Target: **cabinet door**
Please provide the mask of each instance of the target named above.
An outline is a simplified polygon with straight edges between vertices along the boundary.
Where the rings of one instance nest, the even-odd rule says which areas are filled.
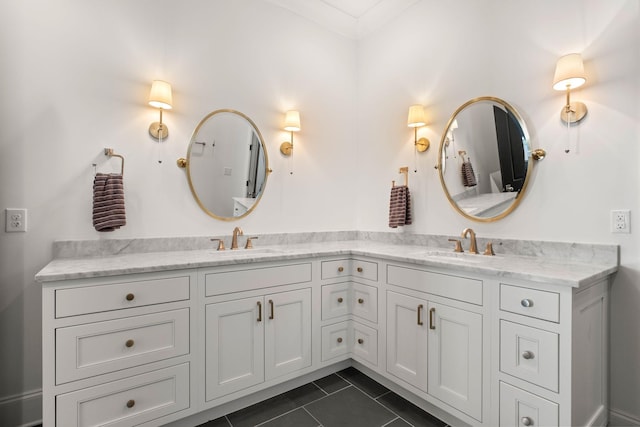
[[[206,305],[206,323],[205,327],[206,339],[205,347],[206,369],[206,401],[264,382],[264,316],[263,297],[258,297]]]
[[[387,295],[387,372],[426,392],[427,388],[427,348],[428,336],[427,301],[389,291]]]
[[[476,419],[481,421],[482,401],[482,315],[436,303],[429,303],[428,392],[429,394]]]
[[[311,289],[303,289],[294,291],[265,295],[265,359],[266,379],[272,379],[302,369],[311,365]]]

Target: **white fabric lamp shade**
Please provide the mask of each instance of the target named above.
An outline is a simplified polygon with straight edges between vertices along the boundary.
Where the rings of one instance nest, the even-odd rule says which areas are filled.
[[[584,70],[583,62],[580,54],[575,53],[566,55],[560,58],[557,63],[553,83],[553,89],[560,91],[564,91],[568,88],[573,89],[583,85],[586,81],[586,76]]]
[[[284,130],[292,132],[297,132],[301,130],[300,117],[299,111],[291,110],[286,112],[284,126]]]
[[[153,80],[152,85],[149,97],[149,105],[157,108],[169,110],[172,109],[172,89],[170,84],[164,81],[158,80]]]
[[[410,127],[420,127],[426,125],[426,120],[424,108],[422,105],[412,105],[409,109],[407,124]]]

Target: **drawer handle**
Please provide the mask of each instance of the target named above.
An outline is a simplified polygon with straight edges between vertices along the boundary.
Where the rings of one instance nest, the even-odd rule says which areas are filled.
[[[269,319],[274,319],[274,304],[273,300],[270,299],[268,302],[269,302],[270,308],[270,314]]]
[[[133,301],[135,297],[133,293],[128,293],[126,296],[126,300],[129,301]]]
[[[340,343],[342,343],[343,340],[340,336],[338,339],[337,337],[337,342]]]
[[[259,300],[257,303],[258,309],[258,315],[257,322],[261,322],[262,320],[262,304]]]
[[[338,303],[342,303],[343,301],[343,299],[344,298],[340,297],[337,299]]]
[[[363,272],[363,268],[361,267],[357,267],[357,272],[361,273]]]
[[[344,270],[345,269],[341,266],[339,267],[338,268],[338,272],[343,272]]]
[[[417,308],[417,325],[422,326],[423,324],[423,322],[421,318],[421,314],[422,310],[424,307],[421,303]]]
[[[358,302],[359,304],[363,304],[364,303],[364,299],[360,298],[359,297]]]
[[[522,357],[527,360],[533,359],[535,354],[530,351],[526,351],[522,353]]]
[[[431,330],[435,330],[436,329],[435,322],[434,317],[435,319],[435,313],[436,309],[435,308],[431,308],[429,312],[429,327]]]
[[[128,348],[130,348],[134,346],[134,340],[132,339],[130,339],[126,341],[125,346]]]
[[[365,341],[361,338],[358,339],[358,344],[363,344],[364,342]]]
[[[522,417],[521,422],[524,426],[532,426],[533,424],[533,420],[529,417]]]
[[[534,304],[532,300],[530,299],[524,299],[521,301],[521,305],[526,308],[534,307],[533,306]]]
[[[135,405],[135,400],[131,399],[129,400],[128,400],[126,404],[127,408],[133,408]]]

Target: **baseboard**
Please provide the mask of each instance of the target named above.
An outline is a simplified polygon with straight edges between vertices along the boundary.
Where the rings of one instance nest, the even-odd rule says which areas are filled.
[[[609,427],[635,427],[640,426],[640,419],[636,417],[621,410],[614,409],[610,409],[609,414]]]
[[[4,427],[31,427],[42,423],[42,389],[29,392],[0,398],[0,424]]]

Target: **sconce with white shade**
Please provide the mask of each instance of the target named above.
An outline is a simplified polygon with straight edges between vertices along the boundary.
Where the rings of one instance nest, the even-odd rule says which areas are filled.
[[[168,110],[172,109],[172,89],[170,84],[164,81],[158,80],[153,80],[148,102],[150,106],[160,109],[160,117],[159,122],[153,122],[149,127],[149,134],[155,139],[159,141],[168,137],[168,127],[162,122],[163,116],[163,110]]]
[[[407,123],[408,127],[414,128],[414,143],[415,147],[418,152],[424,152],[429,148],[430,142],[427,138],[422,138],[418,139],[417,134],[417,129],[426,125],[426,117],[423,105],[412,105],[409,109],[408,118]]]
[[[560,91],[566,91],[566,103],[561,112],[561,120],[568,124],[576,123],[582,120],[587,114],[587,108],[585,104],[581,102],[571,102],[570,97],[570,91],[583,85],[586,81],[586,76],[581,55],[577,53],[573,53],[561,57],[558,61],[556,66],[553,83],[553,89]]]
[[[281,153],[285,156],[291,156],[293,152],[293,133],[301,130],[300,117],[300,113],[294,110],[286,111],[284,124],[283,129],[290,132],[291,136],[290,141],[286,141],[281,144],[280,149]]]

